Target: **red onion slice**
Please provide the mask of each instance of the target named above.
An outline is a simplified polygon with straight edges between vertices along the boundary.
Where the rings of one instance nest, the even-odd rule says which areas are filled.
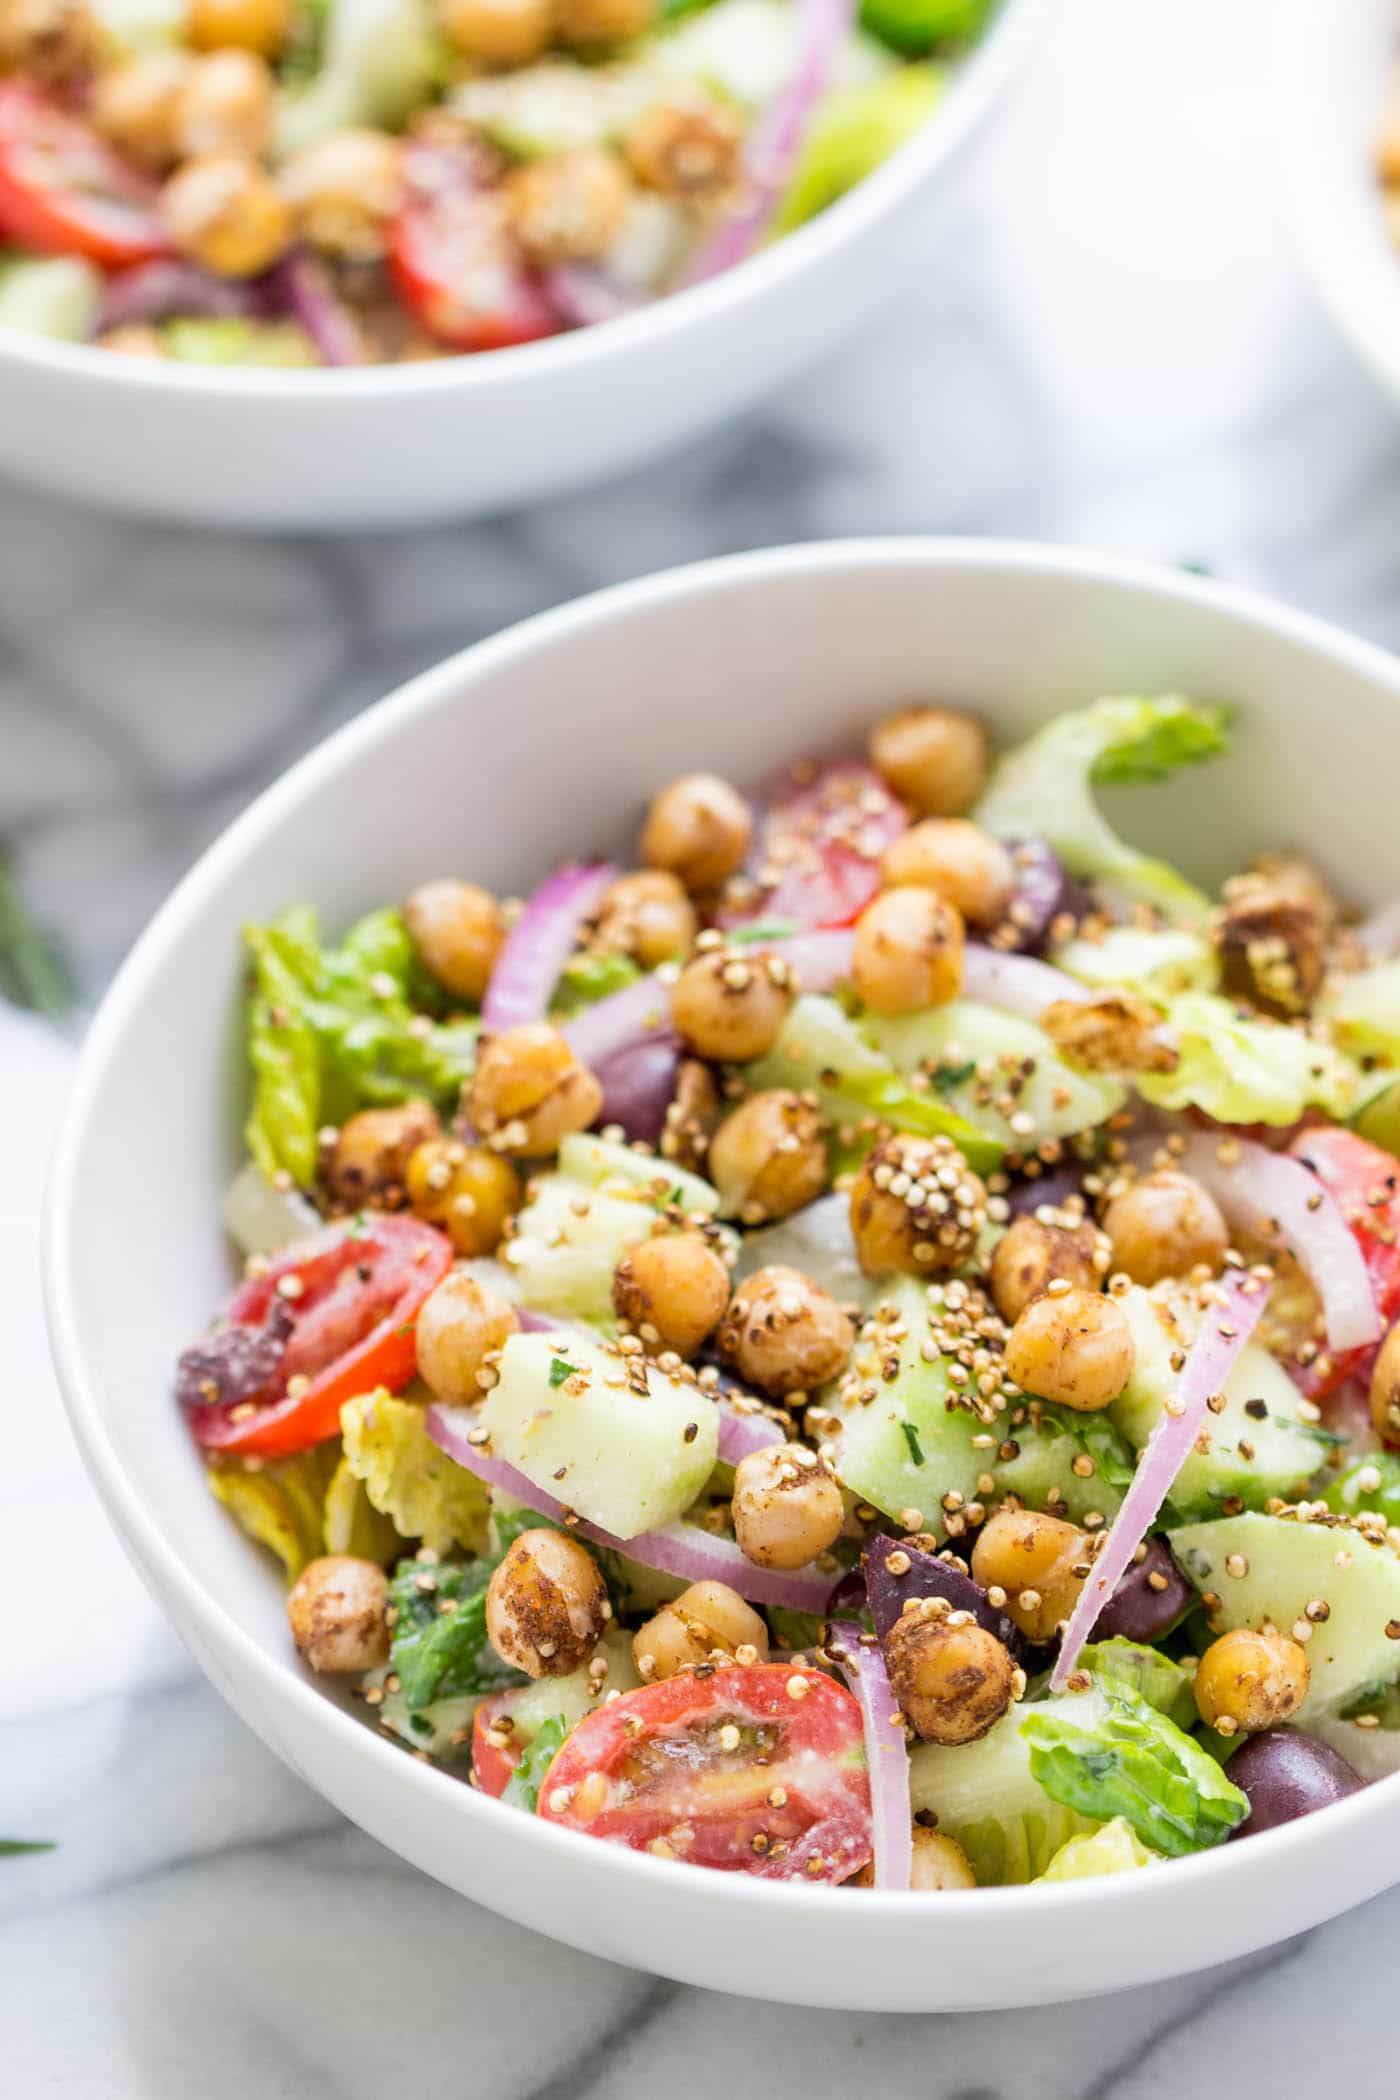
[[[1082,983],[1050,965],[1026,955],[1002,952],[970,942],[964,949],[961,991],[964,998],[1014,1013],[1035,1023],[1049,1005],[1061,1000],[1084,1001],[1092,995]]]
[[[718,1456],[725,1464],[736,1465],[746,1456],[784,1443],[786,1438],[781,1428],[758,1409],[741,1411],[733,1402],[721,1399],[719,1403],[720,1417],[718,1439]]]
[[[650,302],[642,296],[619,285],[602,270],[585,264],[565,264],[543,271],[541,281],[543,291],[563,321],[573,327],[591,327],[621,317]]]
[[[808,932],[755,945],[755,953],[769,952],[786,961],[804,993],[820,993],[851,979],[855,937],[849,929],[816,929]]]
[[[577,946],[582,925],[598,905],[618,871],[607,863],[561,869],[532,895],[502,947],[489,980],[481,1011],[482,1026],[491,1034],[544,1018],[561,972]]]
[[[291,255],[271,275],[288,313],[300,324],[328,367],[358,366],[366,362],[366,345],[356,320],[335,289],[329,273],[321,263],[306,255]]]
[[[1052,1691],[1062,1692],[1102,1612],[1156,1518],[1206,1416],[1211,1397],[1221,1391],[1264,1310],[1268,1295],[1266,1283],[1246,1272],[1231,1271],[1222,1280],[1184,1364],[1177,1387],[1139,1457],[1135,1474],[1071,1615],[1051,1681]]]
[[[909,1756],[905,1729],[878,1641],[862,1644],[861,1630],[855,1622],[840,1620],[831,1624],[825,1646],[839,1666],[861,1708],[870,1778],[874,1880],[876,1888],[906,1890],[911,1887],[913,1851]]]
[[[1328,1345],[1334,1352],[1363,1347],[1379,1337],[1382,1325],[1362,1252],[1338,1205],[1317,1177],[1298,1161],[1246,1139],[1195,1133],[1185,1136],[1178,1150],[1174,1140],[1170,1163],[1201,1183],[1214,1197],[1230,1225],[1269,1239],[1271,1225],[1308,1275],[1322,1302]]]
[[[683,1521],[624,1539],[572,1515],[562,1504],[505,1461],[489,1457],[469,1440],[469,1432],[477,1420],[472,1410],[435,1405],[428,1410],[426,1426],[431,1437],[448,1456],[488,1484],[554,1522],[568,1522],[567,1529],[597,1545],[621,1553],[640,1564],[693,1583],[708,1580],[721,1581],[750,1601],[823,1616],[834,1585],[832,1578],[803,1570],[789,1572],[761,1569],[747,1559],[733,1540],[713,1535]]]
[[[262,309],[258,287],[247,282],[222,279],[190,263],[170,258],[161,258],[117,271],[104,280],[97,323],[98,334],[129,324],[153,323],[176,317],[201,318],[254,318]]]
[[[581,1062],[596,1070],[599,1065],[639,1042],[670,1032],[670,986],[654,973],[635,980],[620,991],[599,1000],[565,1022],[561,1030]]]

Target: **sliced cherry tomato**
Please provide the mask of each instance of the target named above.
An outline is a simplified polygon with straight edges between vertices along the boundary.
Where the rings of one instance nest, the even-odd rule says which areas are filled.
[[[1382,1324],[1388,1329],[1400,1313],[1400,1160],[1344,1128],[1324,1126],[1301,1131],[1289,1147],[1290,1154],[1311,1169],[1336,1201],[1361,1250]],[[1338,1353],[1322,1350],[1309,1362],[1295,1365],[1294,1376],[1312,1398],[1326,1397],[1361,1370],[1375,1351],[1369,1345]]]
[[[85,121],[65,110],[22,80],[0,82],[0,234],[26,250],[44,255],[81,256],[110,269],[138,263],[170,253],[170,245],[155,209],[157,185],[113,151]]]
[[[774,1664],[718,1669],[706,1678],[689,1671],[623,1695],[584,1717],[553,1760],[539,1790],[538,1813],[548,1819],[639,1850],[703,1866],[768,1878],[841,1882],[871,1858],[871,1802],[860,1709],[849,1692],[814,1670]]]
[[[907,813],[874,770],[856,761],[835,761],[811,773],[793,771],[781,776],[767,802],[750,871],[760,891],[752,910],[740,916],[794,922],[800,929],[851,925],[880,888],[879,863],[888,845],[907,828]]]
[[[181,1357],[176,1386],[198,1442],[210,1449],[269,1459],[303,1451],[338,1433],[342,1402],[381,1385],[398,1392],[410,1382],[416,1369],[415,1317],[423,1302],[452,1264],[452,1246],[441,1232],[410,1217],[372,1213],[361,1222],[336,1225],[286,1250],[263,1274],[250,1279],[232,1296],[213,1332]]]
[[[512,1741],[503,1747],[491,1740],[491,1731],[496,1721],[510,1710],[519,1694],[515,1690],[509,1689],[485,1699],[477,1708],[473,1720],[472,1743],[472,1767],[477,1788],[493,1798],[500,1798],[523,1754],[523,1747]]]
[[[512,346],[558,333],[561,320],[536,280],[523,268],[508,233],[502,196],[483,184],[479,152],[471,146],[419,143],[409,145],[402,160],[406,200],[396,219],[390,241],[390,267],[401,299],[432,337],[459,350],[478,351]]]

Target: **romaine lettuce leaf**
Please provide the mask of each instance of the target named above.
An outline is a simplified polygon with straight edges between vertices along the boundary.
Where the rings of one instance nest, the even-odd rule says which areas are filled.
[[[394,1522],[374,1506],[348,1457],[342,1456],[326,1490],[323,1520],[324,1543],[327,1554],[350,1555],[385,1567],[402,1553],[404,1541]]]
[[[1194,1727],[1198,1717],[1194,1697],[1194,1672],[1153,1648],[1119,1636],[1087,1644],[1082,1652],[1081,1663],[1104,1688],[1125,1687],[1184,1730]]]
[[[501,1796],[504,1801],[533,1813],[536,1809],[540,1787],[551,1763],[570,1731],[563,1715],[553,1715],[544,1721],[524,1751]]]
[[[324,1531],[326,1495],[340,1456],[333,1439],[305,1453],[277,1461],[249,1463],[233,1457],[210,1463],[207,1476],[212,1494],[233,1514],[243,1531],[281,1559],[290,1585],[309,1563],[327,1550]]]
[[[486,1546],[490,1496],[486,1485],[440,1450],[427,1433],[425,1406],[414,1399],[393,1398],[382,1388],[344,1404],[340,1412],[345,1461],[361,1483],[373,1508],[389,1518],[403,1539],[418,1539],[439,1554],[458,1548],[477,1553]]]
[[[1125,1818],[1116,1817],[1099,1830],[1072,1838],[1058,1850],[1045,1871],[1038,1879],[1042,1882],[1058,1882],[1135,1870],[1154,1863],[1162,1856],[1143,1845]]]
[[[562,970],[555,989],[552,1011],[556,1016],[564,1017],[577,1012],[623,989],[640,975],[636,962],[624,954],[580,951],[569,958]]]
[[[1218,955],[1210,941],[1186,927],[1151,929],[1115,924],[1095,938],[1076,937],[1055,951],[1052,960],[1058,967],[1094,988],[1127,988],[1163,1006],[1185,991],[1215,991],[1220,975]]]
[[[1227,998],[1194,991],[1177,997],[1168,1008],[1168,1024],[1180,1058],[1173,1072],[1139,1074],[1135,1083],[1145,1100],[1172,1111],[1195,1106],[1220,1122],[1290,1125],[1298,1121],[1306,1107],[1316,1105],[1338,1119],[1346,1118],[1357,1088],[1357,1070],[1341,1052],[1294,1027],[1262,1017],[1246,1017]]]
[[[1248,1813],[1248,1800],[1211,1757],[1169,1719],[1125,1686],[1100,1683],[1104,1704],[1097,1716],[1085,1709],[1081,1722],[1072,1707],[1029,1709],[1022,1723],[1033,1776],[1051,1798],[1080,1814],[1104,1822],[1122,1815],[1145,1845],[1170,1856],[1180,1856],[1222,1842]]]
[[[416,1556],[400,1562],[389,1584],[389,1603],[394,1614],[389,1665],[398,1677],[406,1711],[415,1714],[445,1698],[483,1693],[523,1681],[521,1674],[501,1662],[487,1640],[485,1611],[487,1590],[494,1563],[484,1560],[446,1562]]]

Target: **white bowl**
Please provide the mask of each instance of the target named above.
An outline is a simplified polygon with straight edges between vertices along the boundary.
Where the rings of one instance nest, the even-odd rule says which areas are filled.
[[[1400,402],[1400,253],[1387,228],[1375,165],[1376,142],[1400,61],[1400,4],[1395,0],[1287,0],[1278,25],[1274,93],[1277,178],[1304,261],[1337,326],[1383,386]]]
[[[1133,1876],[1057,1887],[918,1896],[786,1887],[654,1861],[508,1810],[384,1741],[301,1672],[287,1636],[280,1583],[209,1495],[170,1391],[172,1360],[230,1285],[218,1200],[238,1158],[241,1094],[239,927],[297,899],[315,900],[333,926],[446,868],[518,891],[560,857],[622,846],[656,783],[681,769],[709,765],[751,781],[780,757],[841,746],[892,704],[927,696],[980,710],[1006,738],[1105,691],[1183,689],[1239,707],[1234,755],[1169,786],[1131,794],[1134,835],[1212,880],[1269,843],[1309,848],[1359,902],[1400,892],[1393,756],[1400,748],[1400,668],[1392,658],[1284,609],[1178,574],[1030,546],[909,540],[835,544],[742,556],[638,582],[529,621],[426,674],[334,736],[260,799],[187,877],[137,946],[90,1031],[55,1166],[44,1236],[51,1331],[68,1407],[91,1474],[132,1554],[218,1688],[272,1747],[351,1819],[443,1882],[524,1923],[607,1957],[704,1985],[783,2000],[876,2009],[975,2007],[1060,2000],[1212,1964],[1296,1932],[1400,1879],[1400,1785],[1393,1780],[1290,1827]]]
[[[559,494],[696,436],[763,396],[805,361],[828,349],[900,281],[920,216],[936,204],[952,162],[1006,88],[1051,0],[1002,0],[993,24],[958,72],[939,111],[878,171],[816,220],[728,274],[613,322],[518,348],[421,364],[311,373],[181,366],[44,341],[0,329],[0,470],[66,496],[134,512],[235,527],[342,529],[472,516]]]

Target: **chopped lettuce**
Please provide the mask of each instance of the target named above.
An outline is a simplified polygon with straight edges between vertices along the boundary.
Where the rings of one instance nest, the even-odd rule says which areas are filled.
[[[862,28],[904,57],[920,57],[941,44],[969,44],[982,30],[996,0],[862,0],[859,17]]]
[[[404,1540],[392,1520],[375,1508],[349,1459],[342,1456],[326,1490],[323,1526],[325,1549],[330,1554],[344,1554],[386,1565],[401,1555]]]
[[[909,66],[867,85],[840,90],[826,97],[818,106],[804,136],[797,162],[773,219],[770,233],[777,238],[807,222],[865,179],[910,138],[932,114],[942,99],[947,78],[939,67]]]
[[[1364,1513],[1383,1515],[1388,1526],[1400,1526],[1400,1452],[1376,1451],[1352,1464],[1329,1483],[1322,1496],[1330,1510],[1349,1517]]]
[[[341,1425],[346,1464],[374,1509],[390,1520],[402,1539],[418,1539],[439,1554],[458,1548],[480,1553],[487,1541],[489,1492],[482,1482],[440,1450],[427,1433],[425,1408],[420,1401],[392,1397],[382,1388],[342,1406]]]
[[[1072,874],[1101,882],[1118,898],[1157,906],[1171,923],[1202,924],[1210,911],[1207,898],[1172,867],[1125,844],[1100,811],[1093,795],[1095,786],[1160,780],[1182,767],[1215,756],[1226,748],[1226,717],[1222,709],[1171,695],[1104,698],[1085,708],[1063,714],[1002,759],[973,815],[984,828],[1001,837],[1040,836],[1053,847]]]
[[[1034,1778],[1051,1798],[1073,1811],[1104,1823],[1122,1815],[1145,1845],[1172,1857],[1221,1843],[1248,1813],[1248,1798],[1230,1782],[1216,1762],[1166,1716],[1122,1684],[1102,1685],[1102,1706],[1097,1714],[1072,1706],[1052,1713],[1047,1706],[1029,1709],[1022,1724]]]
[[[1097,938],[1076,937],[1058,949],[1052,959],[1058,967],[1094,988],[1126,988],[1162,1006],[1186,991],[1215,991],[1220,975],[1218,956],[1210,941],[1186,927],[1147,929],[1123,925],[1107,927]]]
[[[519,1673],[502,1663],[487,1640],[485,1609],[492,1562],[484,1560],[442,1562],[419,1556],[401,1561],[390,1582],[389,1599],[394,1615],[390,1657],[407,1713],[417,1713],[446,1698],[480,1694],[522,1681]]]
[[[1357,1075],[1349,1060],[1337,1050],[1292,1026],[1260,1016],[1246,1016],[1225,997],[1193,991],[1179,996],[1169,1007],[1168,1022],[1180,1059],[1170,1073],[1141,1073],[1137,1079],[1138,1090],[1151,1104],[1174,1111],[1194,1106],[1220,1122],[1287,1126],[1298,1121],[1307,1107],[1316,1105],[1332,1116],[1345,1120],[1356,1090]]]
[[[208,1471],[209,1488],[249,1536],[281,1559],[290,1585],[310,1562],[328,1549],[325,1534],[326,1498],[340,1456],[334,1440],[293,1457],[270,1462],[222,1459],[210,1464]]]
[[[0,327],[57,340],[81,342],[92,336],[97,320],[102,284],[101,273],[93,265],[76,257],[33,258],[0,255]]]
[[[1104,1687],[1125,1687],[1184,1730],[1194,1727],[1198,1716],[1194,1700],[1194,1672],[1155,1649],[1121,1636],[1087,1644],[1082,1653],[1082,1665]]]
[[[912,1749],[910,1764],[911,1800],[915,1812],[935,1815],[938,1829],[958,1841],[969,1857],[979,1886],[1019,1884],[1039,1878],[1059,1849],[1073,1836],[1090,1832],[1095,1823],[1051,1797],[1034,1774],[1027,1725],[1032,1715],[1053,1716],[1069,1708],[1086,1723],[1107,1709],[1103,1694],[1092,1688],[1084,1693],[1059,1695],[1035,1706],[1015,1705],[982,1739],[960,1746],[921,1744]]]
[[[1126,1817],[1115,1817],[1099,1830],[1074,1837],[1060,1848],[1039,1880],[1043,1882],[1058,1882],[1135,1870],[1155,1863],[1162,1855],[1143,1845]]]
[[[549,1767],[569,1732],[569,1727],[563,1715],[553,1715],[543,1722],[525,1749],[502,1794],[502,1799],[531,1813],[536,1809],[540,1787]]]
[[[626,955],[615,953],[577,952],[566,962],[556,985],[552,1011],[556,1016],[565,1017],[623,989],[640,975],[637,964]]]

